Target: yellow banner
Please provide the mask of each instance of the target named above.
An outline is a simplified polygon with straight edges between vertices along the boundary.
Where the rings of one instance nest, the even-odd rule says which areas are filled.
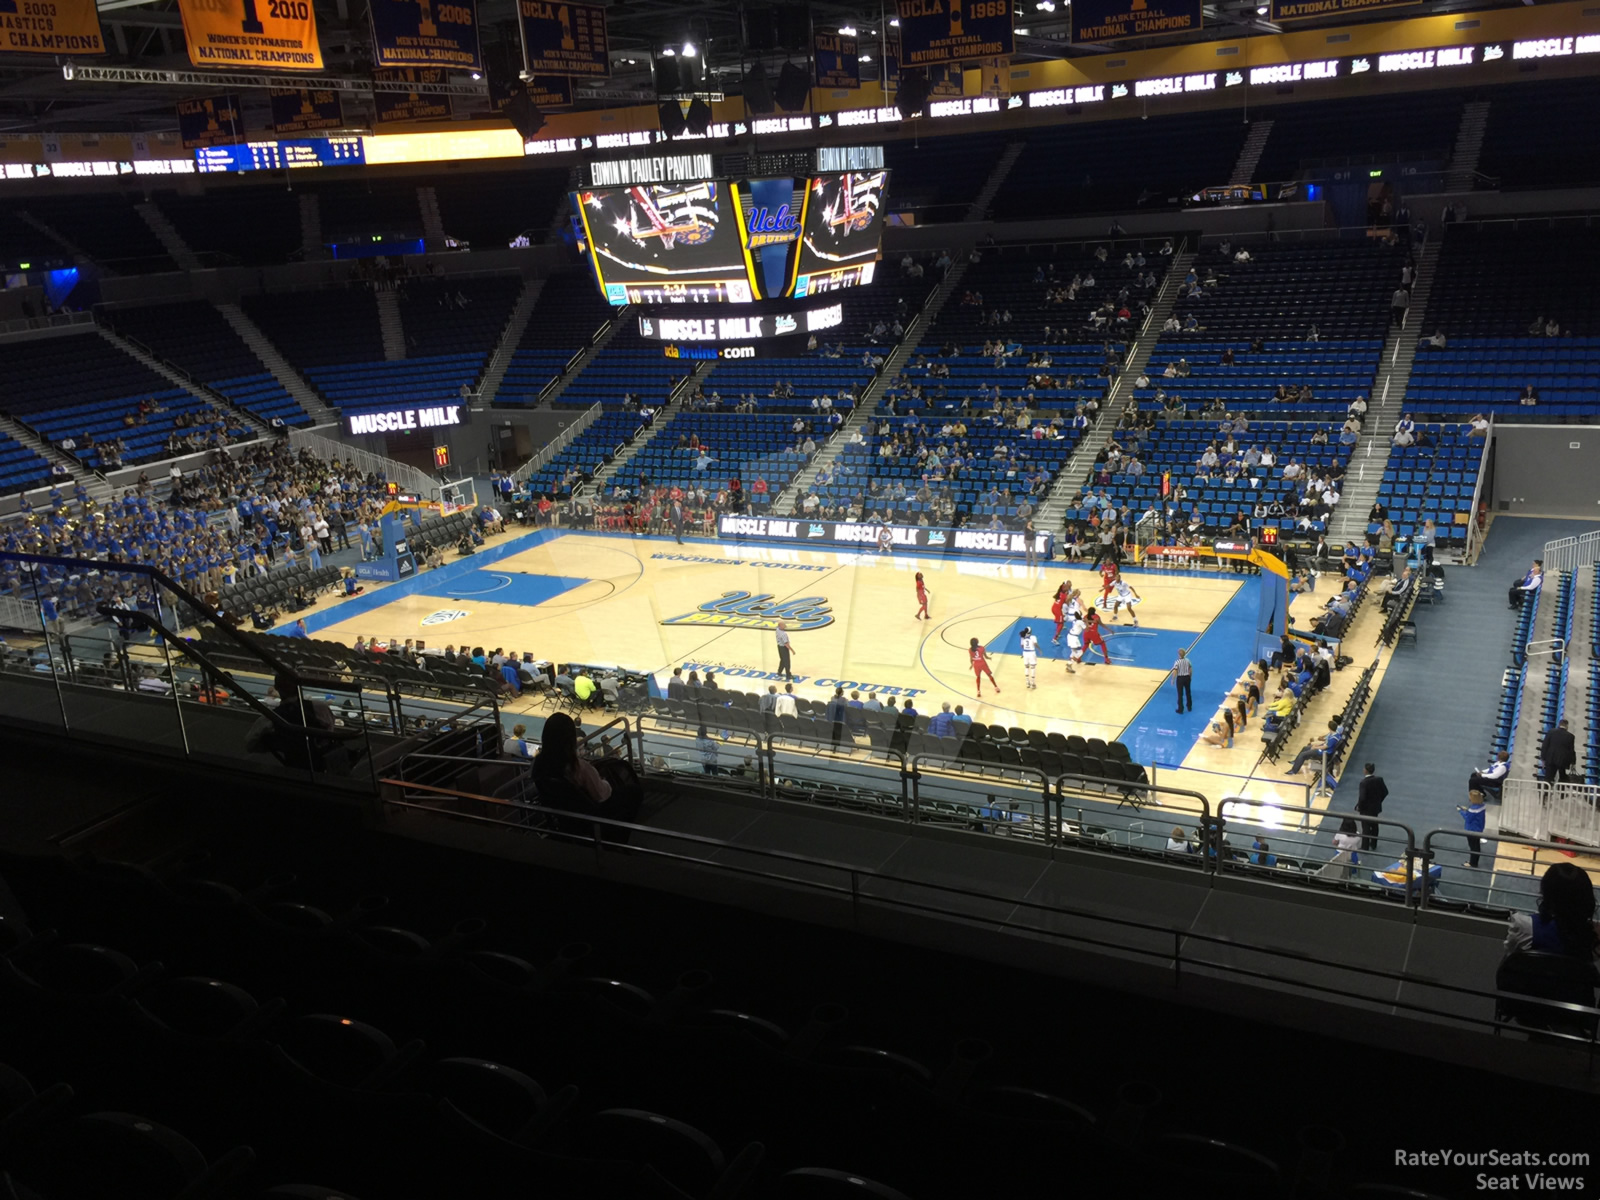
[[[191,62],[198,67],[275,70],[320,70],[323,66],[311,0],[178,0]]]
[[[7,53],[88,56],[106,53],[95,0],[30,0],[25,4],[0,3],[0,50]]]

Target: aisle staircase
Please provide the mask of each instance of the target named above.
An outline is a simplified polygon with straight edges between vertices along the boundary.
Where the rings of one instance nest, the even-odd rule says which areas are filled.
[[[636,308],[630,305],[617,310],[611,318],[601,326],[587,346],[580,351],[576,359],[562,374],[551,381],[540,394],[537,406],[544,407],[554,403],[587,366],[610,342],[618,332],[634,320]],[[515,342],[510,345],[514,353]]]
[[[581,491],[584,496],[599,499],[612,485],[613,481],[640,448],[674,416],[682,411],[686,400],[696,386],[703,385],[705,378],[715,369],[716,362],[696,362],[694,369],[679,382],[662,408],[657,411],[651,424],[638,431],[613,458],[595,474],[590,484]],[[631,488],[634,482],[624,478],[623,483]]]
[[[0,430],[17,442],[34,451],[51,463],[66,467],[74,481],[82,483],[99,501],[102,497],[96,493],[96,487],[109,492],[109,485],[105,484],[95,472],[80,464],[68,455],[21,423],[5,416],[0,416]],[[29,494],[39,491],[46,491],[52,485],[48,483],[37,489],[29,489]]]
[[[967,270],[970,247],[962,247],[952,252],[955,262],[919,312],[909,320],[900,342],[886,358],[884,364],[860,396],[849,418],[838,427],[805,468],[795,476],[785,490],[772,499],[771,512],[776,515],[790,515],[798,511],[800,503],[821,469],[836,460],[853,432],[867,427],[883,394],[915,354],[924,334],[931,326]]]
[[[178,387],[203,400],[238,416],[241,421],[259,431],[268,431],[269,427],[263,419],[235,404],[222,395],[180,368],[152,354],[140,343],[116,333],[106,326],[97,324],[96,333],[119,350]]]
[[[380,288],[375,294],[385,361],[403,361],[407,356],[406,344],[397,291],[389,288]]]
[[[301,252],[306,259],[319,259],[327,256],[327,249],[323,242],[320,206],[320,202],[316,193],[302,191],[298,197],[301,233]]]
[[[528,324],[544,285],[544,280],[525,281],[522,290],[510,313],[478,386],[476,403],[485,407],[493,403]]]
[[[966,222],[982,221],[987,219],[989,207],[1026,147],[1026,143],[1019,141],[1008,144],[997,161],[984,185],[974,199],[965,217]]]
[[[432,186],[420,186],[416,189],[426,247],[432,251],[443,250],[446,234],[438,201],[436,189]]]
[[[1470,101],[1464,105],[1451,159],[1445,175],[1445,192],[1470,192],[1477,175],[1490,105],[1489,100]]]
[[[1228,181],[1228,186],[1244,186],[1251,182],[1275,123],[1271,119],[1258,120],[1252,123]]]
[[[169,256],[180,270],[189,271],[200,269],[202,265],[198,255],[184,240],[175,227],[155,203],[146,201],[134,204],[135,210]]]
[[[1121,412],[1132,395],[1132,382],[1147,366],[1165,323],[1172,313],[1180,293],[1181,284],[1197,256],[1184,243],[1174,255],[1149,314],[1129,350],[1127,359],[1108,396],[1099,420],[1079,443],[1040,503],[1035,522],[1040,532],[1054,532],[1062,528],[1071,501],[1087,478],[1096,456],[1110,441]]]
[[[299,374],[265,334],[237,304],[220,303],[215,306],[262,364],[318,425],[336,422],[338,415]]]
[[[1340,504],[1329,528],[1329,542],[1339,544],[1346,540],[1361,541],[1366,536],[1368,514],[1375,500],[1393,448],[1391,438],[1402,411],[1419,339],[1424,335],[1424,323],[1441,244],[1436,237],[1425,244],[1417,257],[1417,270],[1404,326],[1391,329],[1383,348],[1378,383],[1369,404],[1361,439],[1350,461]]]

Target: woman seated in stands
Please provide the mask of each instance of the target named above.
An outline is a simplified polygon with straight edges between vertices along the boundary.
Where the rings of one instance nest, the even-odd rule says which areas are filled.
[[[1505,955],[1526,952],[1534,952],[1585,959],[1600,959],[1600,929],[1595,920],[1596,905],[1592,883],[1584,870],[1571,862],[1557,862],[1549,867],[1541,879],[1539,899],[1536,914],[1516,913],[1511,916],[1505,941]]]

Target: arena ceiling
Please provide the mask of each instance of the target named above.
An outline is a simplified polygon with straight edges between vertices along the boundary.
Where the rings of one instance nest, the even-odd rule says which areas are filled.
[[[158,131],[175,129],[174,104],[207,91],[194,83],[175,0],[99,0],[101,19],[110,55],[92,61],[95,65],[186,73],[183,82],[92,82],[64,76],[67,59],[0,54],[0,137],[5,133]],[[679,54],[687,42],[707,65],[707,89],[737,95],[744,69],[753,60],[744,50],[742,7],[736,0],[611,0],[608,7],[613,77],[577,86],[577,106],[595,108],[654,101],[651,56],[670,47]],[[1205,6],[1205,30],[1185,38],[1135,39],[1101,46],[1073,46],[1068,41],[1069,0],[1018,0],[1016,62],[1091,55],[1277,31],[1261,14],[1260,0],[1229,0]],[[359,77],[371,69],[371,53],[364,0],[316,0],[317,21],[328,75]],[[864,79],[878,77],[876,37],[893,0],[815,0],[809,5],[813,27],[855,27],[862,42]],[[486,62],[496,78],[513,78],[521,64],[515,29],[513,0],[479,0],[480,25]],[[1399,11],[1410,16],[1503,6],[1504,0],[1427,0]],[[266,93],[244,92],[247,122],[257,128],[266,122],[249,118],[266,110]],[[345,105],[354,126],[371,114],[359,100]],[[772,75],[786,57],[780,52],[761,56]],[[457,106],[457,112],[488,111],[486,99]],[[1392,10],[1372,19],[1394,20]]]

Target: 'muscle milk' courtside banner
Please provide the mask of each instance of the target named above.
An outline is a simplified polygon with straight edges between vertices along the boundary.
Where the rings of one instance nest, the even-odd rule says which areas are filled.
[[[1098,43],[1133,37],[1146,37],[1197,31],[1202,28],[1202,0],[1075,0],[1071,7],[1071,40],[1075,43]]]
[[[1014,54],[1013,0],[896,0],[902,51],[901,67],[922,67],[985,57],[1008,56]]]
[[[322,70],[323,64],[311,0],[178,0],[191,63],[199,67],[277,70]]]
[[[381,68],[410,67],[440,67],[481,71],[483,66],[479,42],[475,0],[368,0],[377,66]]]
[[[532,74],[594,78],[610,76],[610,67],[605,9],[591,5],[559,2],[555,0],[519,0],[518,8],[527,69]]]
[[[8,53],[88,56],[106,53],[95,0],[28,0],[24,4],[13,0],[0,1],[0,51]]]

